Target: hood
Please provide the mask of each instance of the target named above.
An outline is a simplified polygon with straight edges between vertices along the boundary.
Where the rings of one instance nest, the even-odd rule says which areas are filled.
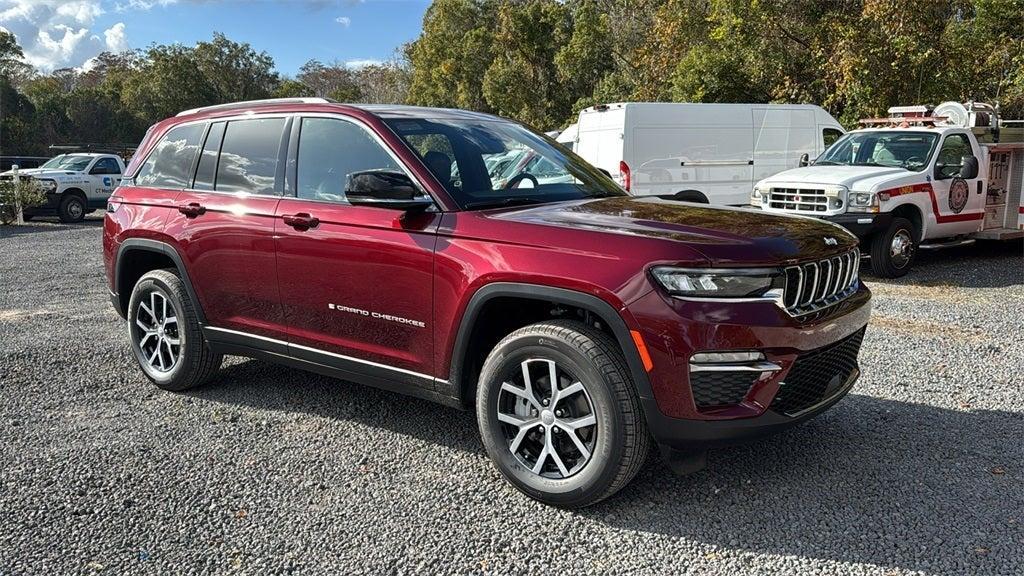
[[[34,178],[48,178],[59,179],[66,176],[72,176],[81,174],[79,172],[64,170],[60,170],[37,168],[31,168],[29,169],[19,169],[18,174],[21,176],[30,176]],[[8,176],[14,174],[13,170],[1,173],[0,176]]]
[[[896,180],[902,180],[909,176],[913,177],[918,174],[902,168],[871,166],[846,166],[827,165],[823,166],[811,166],[786,170],[763,180],[757,184],[770,185],[783,183],[790,184],[805,184],[840,185],[852,190],[865,191],[873,191],[878,185]]]
[[[840,227],[814,218],[767,213],[755,208],[733,208],[664,200],[653,197],[617,197],[612,198],[550,204],[494,214],[493,218],[529,223],[603,232],[623,236],[641,236],[686,244],[717,265],[772,265],[787,264],[792,261],[820,258],[849,250],[857,245],[857,239]],[[826,237],[836,240],[833,246]]]

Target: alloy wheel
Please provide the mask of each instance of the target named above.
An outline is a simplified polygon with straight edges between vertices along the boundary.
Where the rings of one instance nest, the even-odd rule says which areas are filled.
[[[552,359],[532,358],[522,362],[518,373],[502,383],[497,402],[497,415],[509,450],[521,464],[536,474],[548,478],[561,479],[570,477],[584,468],[591,459],[598,433],[597,421],[592,402],[584,384]]]
[[[181,343],[177,313],[174,306],[164,294],[154,290],[149,293],[148,303],[144,300],[140,302],[136,312],[135,324],[138,329],[135,336],[136,344],[149,368],[161,373],[170,372],[179,361],[181,353]]]

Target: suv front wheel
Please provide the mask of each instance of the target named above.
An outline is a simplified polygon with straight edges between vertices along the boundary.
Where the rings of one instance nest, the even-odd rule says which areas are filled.
[[[626,363],[615,341],[599,330],[575,321],[558,320],[534,324],[515,331],[499,342],[485,361],[478,384],[477,417],[485,449],[503,476],[528,496],[552,505],[573,508],[593,504],[617,492],[633,478],[646,460],[651,440]]]
[[[154,270],[143,275],[135,285],[129,303],[129,328],[131,345],[135,356],[146,376],[160,388],[172,391],[181,391],[206,383],[222,364],[222,355],[211,352],[201,330],[194,308],[181,279],[170,270]]]

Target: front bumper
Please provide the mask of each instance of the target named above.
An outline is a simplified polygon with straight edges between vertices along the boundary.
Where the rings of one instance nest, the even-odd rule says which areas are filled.
[[[642,397],[649,428],[658,444],[682,450],[702,449],[739,443],[774,433],[814,417],[838,402],[852,387],[861,373],[856,359],[862,335],[870,314],[870,292],[862,285],[853,295],[816,315],[794,318],[773,304],[765,302],[722,303],[685,301],[668,297],[656,290],[633,302],[628,309],[639,326],[653,364],[648,376],[652,392]],[[690,363],[693,354],[701,352],[759,350],[778,370],[755,373],[736,401],[719,405],[701,405]],[[846,356],[835,361],[839,368],[824,368],[815,359],[825,358],[831,349],[842,351]],[[813,394],[792,401],[794,394],[803,394],[797,385],[813,387]]]
[[[888,229],[892,219],[892,213],[849,213],[832,216],[826,216],[821,218],[825,220],[843,227],[855,235],[862,242],[869,239],[875,235]]]

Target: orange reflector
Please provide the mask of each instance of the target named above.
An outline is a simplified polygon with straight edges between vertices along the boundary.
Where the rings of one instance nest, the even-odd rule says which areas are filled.
[[[636,346],[644,367],[647,372],[650,372],[653,367],[653,363],[641,335],[639,331],[631,330],[630,332]]]

